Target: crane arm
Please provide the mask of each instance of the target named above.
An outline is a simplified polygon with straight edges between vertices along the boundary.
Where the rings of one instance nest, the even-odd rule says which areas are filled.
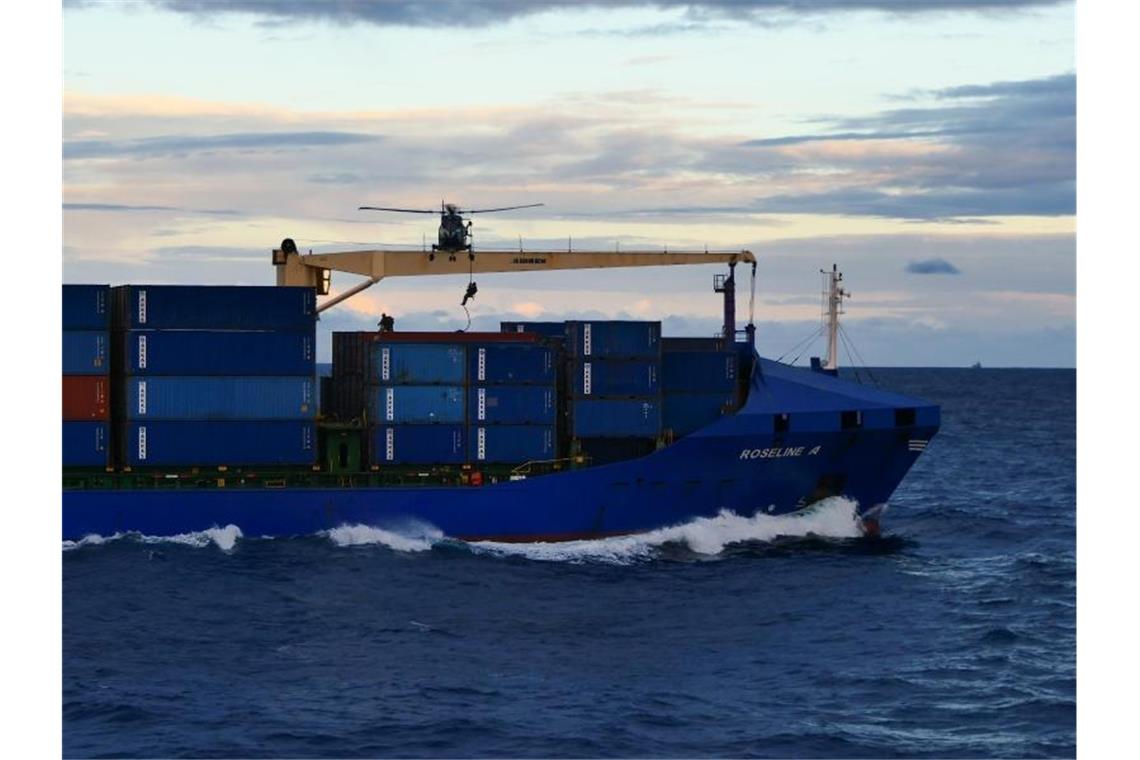
[[[755,263],[756,259],[750,251],[725,252],[601,251],[521,251],[513,252],[489,251],[477,252],[471,260],[466,253],[369,250],[303,255],[275,250],[273,260],[277,268],[277,284],[317,287],[321,294],[328,293],[329,273],[335,271],[357,274],[369,279],[343,294],[321,304],[318,310],[324,310],[386,277],[508,272],[715,264]]]
[[[418,276],[477,273],[684,265],[755,262],[755,256],[748,250],[727,253],[640,251],[612,252],[585,251],[577,252],[558,251],[476,252],[473,262],[464,251],[458,253],[405,251],[366,250],[308,255],[290,254],[278,266],[278,285],[314,285],[313,276],[320,270],[333,270],[371,277]],[[275,262],[280,254],[275,250]]]

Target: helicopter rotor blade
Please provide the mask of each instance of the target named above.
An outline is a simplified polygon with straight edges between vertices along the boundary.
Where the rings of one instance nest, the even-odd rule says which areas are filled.
[[[408,209],[404,208],[383,207],[361,206],[357,210],[371,210],[406,213],[435,214],[439,214],[440,212],[436,210]]]
[[[534,203],[536,204],[531,204],[485,209],[480,209],[464,210],[463,213],[469,214],[494,212],[510,210],[530,208],[544,206],[544,203]]]

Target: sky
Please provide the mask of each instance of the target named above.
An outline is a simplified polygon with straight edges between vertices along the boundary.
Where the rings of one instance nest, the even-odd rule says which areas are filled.
[[[822,342],[787,353],[820,327],[820,269],[839,264],[851,294],[843,324],[860,357],[871,366],[1076,366],[1076,98],[1074,6],[1067,2],[863,0],[569,3],[487,0],[417,3],[156,0],[152,2],[66,2],[63,17],[63,273],[65,282],[273,284],[269,253],[286,236],[314,252],[419,244],[436,233],[433,217],[357,211],[359,205],[433,208],[443,199],[471,208],[542,202],[544,207],[475,217],[475,248],[546,248],[749,249],[759,257],[755,309],[760,353],[790,359],[824,352]],[[471,317],[475,328],[497,329],[499,319],[660,318],[670,335],[711,335],[719,329],[721,304],[711,285],[719,265],[678,268],[482,275]],[[467,278],[389,279],[322,315],[320,330],[373,329],[380,312],[395,314],[400,329],[459,329],[468,319],[459,305]],[[334,294],[358,282],[352,275],[333,274]],[[741,321],[747,316],[748,282],[740,277]]]

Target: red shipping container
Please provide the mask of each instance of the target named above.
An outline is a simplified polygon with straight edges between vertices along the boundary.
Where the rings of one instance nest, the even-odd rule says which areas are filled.
[[[62,408],[64,421],[106,420],[110,419],[109,384],[109,376],[69,375],[62,377]]]

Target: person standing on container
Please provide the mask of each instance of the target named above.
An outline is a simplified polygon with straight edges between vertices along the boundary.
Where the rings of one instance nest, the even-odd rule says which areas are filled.
[[[394,331],[394,317],[390,316],[385,313],[382,313],[381,318],[378,324],[379,330],[381,332],[390,332]]]

